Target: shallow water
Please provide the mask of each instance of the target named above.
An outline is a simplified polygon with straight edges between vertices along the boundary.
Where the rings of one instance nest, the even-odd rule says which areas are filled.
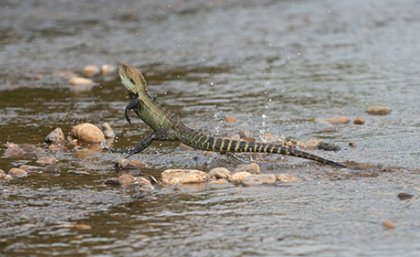
[[[57,75],[61,70],[79,72],[85,65],[122,62],[132,63],[142,70],[159,102],[181,116],[185,124],[223,136],[230,135],[247,128],[257,138],[264,132],[304,139],[318,138],[339,144],[341,151],[334,153],[319,151],[315,153],[336,160],[349,160],[394,168],[393,172],[337,170],[294,158],[269,157],[260,165],[265,173],[289,173],[298,176],[299,182],[290,186],[228,187],[195,186],[178,188],[160,188],[148,196],[139,198],[117,187],[105,186],[103,180],[117,176],[113,163],[121,155],[108,153],[82,155],[71,152],[57,154],[60,164],[60,174],[32,174],[26,178],[0,184],[0,253],[5,256],[295,256],[420,256],[420,205],[418,199],[420,188],[420,151],[417,143],[420,139],[420,90],[418,72],[420,65],[420,22],[418,1],[260,1],[253,3],[214,1],[167,2],[131,1],[73,1],[69,3],[53,1],[9,1],[0,3],[0,145],[10,142],[42,146],[45,135],[58,126],[68,133],[72,125],[82,122],[102,123],[109,122],[119,136],[114,148],[130,146],[148,133],[148,128],[137,119],[131,127],[122,116],[127,99],[118,78],[98,79],[99,86],[84,92],[76,91]],[[236,163],[224,156],[191,151],[172,143],[154,146],[134,157],[147,163],[146,173],[157,177],[166,168],[199,168],[204,170],[222,164],[232,168]],[[366,125],[332,125],[314,122],[315,118],[342,116],[353,118],[360,116],[366,119]],[[20,159],[0,158],[0,169],[7,170],[23,163],[35,164],[36,157],[29,156]],[[379,104],[391,107],[392,113],[386,116],[370,116],[365,113],[368,106]],[[387,230],[382,226],[383,220],[393,220],[398,224],[395,229]],[[401,192],[413,194],[413,199],[403,202],[396,197]],[[238,123],[226,124],[223,119],[228,114],[240,119]]]

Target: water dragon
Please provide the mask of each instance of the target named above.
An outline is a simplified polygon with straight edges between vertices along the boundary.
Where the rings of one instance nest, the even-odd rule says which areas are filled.
[[[345,167],[344,164],[284,145],[259,142],[251,142],[211,136],[207,134],[184,125],[178,116],[159,105],[148,93],[147,84],[141,72],[133,66],[128,64],[120,63],[118,69],[119,74],[122,83],[127,90],[130,99],[124,113],[126,120],[130,123],[129,111],[133,110],[137,115],[141,119],[154,131],[138,142],[134,147],[123,152],[128,154],[127,158],[144,150],[154,141],[179,141],[184,144],[199,150],[212,151],[223,153],[250,152],[257,153],[273,153],[297,157],[315,161],[319,163],[340,167]]]

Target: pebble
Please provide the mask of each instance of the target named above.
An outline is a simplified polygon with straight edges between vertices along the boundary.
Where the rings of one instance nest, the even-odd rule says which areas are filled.
[[[123,175],[119,176],[118,180],[121,186],[126,187],[130,186],[130,185],[134,184],[135,178],[135,177],[130,174],[121,174]]]
[[[317,149],[321,142],[321,140],[317,139],[311,139],[307,141],[298,141],[297,144],[300,147],[304,149],[313,150]]]
[[[43,156],[45,157],[41,157],[35,162],[42,165],[47,165],[58,162],[58,161],[55,157],[51,156]]]
[[[24,177],[28,176],[28,172],[22,169],[18,168],[11,168],[8,173],[10,175],[14,178],[24,178]]]
[[[386,106],[369,106],[367,110],[367,113],[370,115],[389,115],[387,114],[391,113],[391,108],[390,108]]]
[[[0,181],[3,180],[5,180],[7,175],[1,168],[0,170]]]
[[[55,152],[67,152],[68,150],[68,149],[65,145],[61,144],[50,144],[48,147],[49,150],[54,153]]]
[[[108,64],[103,64],[101,67],[101,71],[103,76],[107,76],[111,75],[116,72],[116,67],[112,65]]]
[[[348,117],[342,116],[337,116],[339,117],[335,117],[323,119],[319,120],[325,122],[332,124],[346,124],[350,122],[350,119]]]
[[[229,181],[235,184],[238,184],[242,182],[242,180],[249,176],[253,175],[252,174],[248,172],[242,171],[244,172],[239,172],[235,173],[232,175],[231,176],[229,180],[231,180]]]
[[[59,173],[60,171],[60,165],[57,163],[53,163],[48,165],[44,168],[44,172],[47,173]]]
[[[224,185],[229,183],[230,182],[226,179],[220,178],[222,179],[213,180],[209,182],[209,184],[214,185]]]
[[[149,192],[154,190],[154,187],[151,182],[147,178],[140,176],[134,178],[134,185],[137,187],[135,188],[137,192]]]
[[[22,169],[28,172],[28,173],[33,172],[38,172],[42,170],[42,168],[37,166],[29,165],[23,165],[19,166],[19,169]]]
[[[357,125],[361,125],[365,124],[365,119],[361,117],[358,117],[354,119],[353,123]]]
[[[232,116],[228,116],[230,115],[224,117],[225,122],[230,123],[235,123],[239,121],[238,119]]]
[[[61,143],[65,141],[65,137],[63,132],[61,128],[59,127],[58,127],[55,129],[46,136],[44,141],[47,143],[52,143],[57,144]]]
[[[340,146],[339,146],[335,144],[322,141],[318,144],[318,145],[317,149],[327,151],[333,151],[335,152],[340,150],[341,149]]]
[[[282,183],[294,183],[298,181],[298,178],[295,176],[290,174],[284,173],[279,173],[281,174],[277,174],[276,177],[277,181],[281,182]]]
[[[73,77],[68,80],[69,85],[70,84],[76,86],[82,86],[91,87],[97,85],[93,80],[87,78],[79,77]]]
[[[218,168],[214,168],[208,172],[210,173],[209,174],[210,178],[215,179],[229,179],[231,175],[231,172],[226,168],[220,167],[216,167]]]
[[[105,140],[105,136],[103,132],[96,126],[90,123],[84,123],[77,125],[72,128],[71,133],[73,137],[86,142],[91,143],[97,143],[104,142]]]
[[[242,172],[246,172],[254,174],[257,174],[261,172],[259,165],[256,163],[252,163],[248,164],[243,164],[238,166],[234,169],[234,173]]]
[[[277,180],[275,175],[271,174],[256,174],[258,175],[253,175],[245,177],[241,182],[242,185],[247,186],[253,186],[265,184],[274,184],[276,181]]]
[[[145,165],[142,161],[133,159],[133,160],[124,159],[120,159],[114,164],[115,168],[119,170],[134,169],[142,169],[146,166]]]
[[[383,222],[383,226],[387,229],[393,229],[397,227],[397,225],[394,221],[390,220],[386,220]]]
[[[414,195],[407,193],[402,192],[398,194],[397,197],[401,200],[408,200],[414,197]]]
[[[25,151],[18,145],[14,143],[7,142],[5,145],[6,149],[4,153],[4,157],[9,158],[15,158],[20,157],[24,155],[25,155]]]
[[[106,122],[101,125],[103,133],[104,133],[105,138],[109,139],[111,138],[115,138],[115,134],[109,123]]]
[[[173,169],[169,169],[162,172],[161,177],[163,183],[166,184],[172,185],[176,184],[197,183],[201,183],[205,182],[209,180],[209,175],[205,172],[199,170],[195,170]]]
[[[98,66],[94,65],[88,65],[83,68],[83,74],[87,77],[92,77],[100,73],[100,68]]]

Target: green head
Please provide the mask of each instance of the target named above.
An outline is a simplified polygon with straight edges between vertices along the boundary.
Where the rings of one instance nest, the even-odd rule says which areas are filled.
[[[139,95],[148,93],[147,92],[147,85],[145,80],[143,76],[139,70],[133,66],[128,64],[123,63],[119,63],[119,75],[121,79],[122,84],[123,84],[130,94]]]

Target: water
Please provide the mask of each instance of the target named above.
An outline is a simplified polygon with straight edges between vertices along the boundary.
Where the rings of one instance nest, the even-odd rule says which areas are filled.
[[[79,71],[86,65],[123,62],[132,63],[142,70],[159,102],[180,115],[187,125],[223,136],[247,129],[259,138],[261,131],[304,139],[320,138],[339,144],[343,150],[336,153],[316,152],[330,158],[395,167],[394,172],[338,171],[301,160],[270,157],[261,166],[265,173],[290,173],[299,177],[299,183],[290,186],[228,187],[192,186],[178,189],[162,188],[147,197],[138,198],[120,188],[103,185],[103,180],[117,176],[112,164],[120,155],[105,153],[83,156],[70,152],[57,154],[60,164],[60,174],[32,174],[27,178],[0,184],[0,249],[3,256],[292,256],[420,256],[419,160],[420,116],[418,108],[420,93],[418,73],[420,44],[419,1],[259,1],[254,3],[214,1],[169,2],[127,1],[123,3],[111,1],[5,1],[0,4],[0,145],[10,142],[42,146],[45,135],[59,125],[67,134],[72,125],[85,121],[97,124],[108,121],[120,137],[113,147],[130,146],[148,133],[148,128],[138,120],[131,126],[123,119],[123,110],[127,102],[125,93],[117,78],[98,79],[100,86],[85,92],[77,92],[57,75],[60,70]],[[147,164],[146,172],[159,178],[161,170],[175,167],[208,169],[220,163],[233,168],[234,163],[225,157],[187,150],[172,143],[154,145],[143,153],[134,156]],[[314,118],[341,116],[366,118],[366,125],[331,125],[313,122]],[[0,169],[7,170],[23,163],[36,164],[34,156],[16,159],[0,158]],[[391,115],[378,117],[365,114],[367,107],[376,104],[392,107]],[[381,223],[388,219],[397,222],[397,229],[386,230]],[[229,126],[222,120],[228,114],[240,119],[238,123]],[[399,192],[411,193],[415,197],[407,202],[396,198]],[[348,146],[349,141],[356,143],[356,148]]]

